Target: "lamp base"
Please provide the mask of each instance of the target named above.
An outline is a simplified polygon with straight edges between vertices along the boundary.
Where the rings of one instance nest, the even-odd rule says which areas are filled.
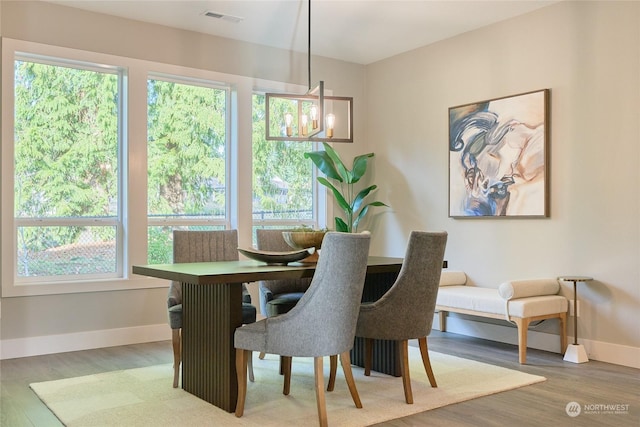
[[[580,344],[570,344],[568,346],[563,360],[574,363],[584,363],[589,361],[584,346]]]

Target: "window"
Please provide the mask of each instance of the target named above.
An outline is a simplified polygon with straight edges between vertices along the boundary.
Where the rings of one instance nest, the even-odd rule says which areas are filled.
[[[148,264],[172,263],[172,230],[177,229],[225,229],[228,222],[227,203],[227,176],[226,167],[228,108],[228,89],[208,82],[156,78],[148,80],[148,144],[147,148],[148,180]]]
[[[131,265],[172,262],[172,230],[177,229],[238,229],[241,245],[249,244],[254,227],[284,227],[302,224],[323,227],[317,216],[324,209],[323,192],[319,198],[312,163],[302,155],[315,148],[309,143],[273,143],[264,141],[264,96],[253,92],[255,87],[284,91],[304,90],[298,86],[186,67],[10,39],[2,37],[2,71],[0,180],[0,273],[3,297],[166,287],[166,281],[131,274]]]
[[[122,226],[120,208],[119,180],[120,168],[119,154],[122,102],[122,70],[89,63],[67,62],[50,58],[17,54],[14,65],[14,194],[16,282],[67,280],[71,277],[116,277],[122,275]]]
[[[265,141],[265,94],[253,94],[253,118],[252,137],[253,159],[253,221],[254,227],[278,227],[282,228],[303,225],[318,227],[318,202],[316,198],[317,193],[314,189],[314,168],[312,162],[304,157],[304,153],[316,149],[316,144],[309,142]]]

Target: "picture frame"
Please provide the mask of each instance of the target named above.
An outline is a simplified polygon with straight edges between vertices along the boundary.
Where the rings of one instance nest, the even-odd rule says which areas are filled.
[[[545,218],[549,216],[548,189],[549,102],[550,89],[529,92],[461,105],[449,108],[449,218]]]

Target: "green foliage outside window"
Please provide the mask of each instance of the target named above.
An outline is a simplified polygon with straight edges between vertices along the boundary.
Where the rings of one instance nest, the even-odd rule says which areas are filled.
[[[126,112],[119,111],[121,98],[119,74],[116,69],[94,69],[90,67],[43,63],[29,60],[15,60],[15,114],[14,215],[25,225],[17,225],[18,276],[59,276],[111,273],[117,270],[116,241],[121,213],[119,203],[120,149],[118,136],[126,132],[118,118]],[[151,225],[148,230],[148,263],[171,263],[172,251],[171,232],[174,228],[209,229],[223,227],[219,225],[192,225],[200,219],[227,219],[226,203],[227,159],[228,90],[186,80],[180,83],[151,78],[147,83],[148,120],[147,124],[148,216],[168,222],[166,226]],[[253,220],[268,219],[309,222],[313,220],[313,168],[303,155],[314,148],[310,142],[273,142],[264,140],[264,95],[253,95]],[[180,220],[190,220],[190,225],[181,225]],[[94,220],[110,222],[93,224]]]
[[[24,61],[15,61],[14,182],[14,213],[16,218],[24,219],[85,218],[112,218],[118,215],[118,186],[117,182],[118,164],[118,74]],[[79,267],[70,260],[59,262],[67,266],[53,267],[48,260],[58,259],[42,252],[57,247],[73,245],[80,240],[95,245],[114,239],[113,227],[58,226],[54,227],[19,227],[18,232],[18,274],[35,275],[76,274],[92,268]],[[115,259],[110,257],[104,262],[94,262],[97,270],[115,271]],[[37,263],[49,265],[49,269],[35,268]]]
[[[182,84],[158,80],[148,80],[148,211],[150,215],[203,215],[225,218],[225,194],[226,94],[226,90],[188,84]]]
[[[313,171],[312,166],[304,157],[304,153],[312,149],[312,142],[265,141],[265,96],[256,94],[253,98],[253,208],[254,220],[268,219],[289,220],[313,220]]]

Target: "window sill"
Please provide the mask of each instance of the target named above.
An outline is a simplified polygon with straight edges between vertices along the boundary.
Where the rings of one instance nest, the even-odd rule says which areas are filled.
[[[15,285],[11,283],[3,284],[2,291],[2,298],[64,294],[75,293],[100,292],[144,289],[159,288],[168,288],[169,281],[161,279],[141,277],[134,275],[131,278],[69,282],[26,284]]]

